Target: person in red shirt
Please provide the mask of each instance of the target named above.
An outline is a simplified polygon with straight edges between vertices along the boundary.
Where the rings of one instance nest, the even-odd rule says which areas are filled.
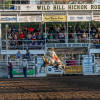
[[[28,29],[29,32],[33,32],[33,29],[31,25],[30,26]]]
[[[23,32],[21,32],[21,35],[20,33],[19,38],[21,41],[19,41],[19,45],[22,45],[22,40],[26,37],[24,36]]]
[[[24,39],[25,37],[22,31],[21,34],[19,36],[20,39]]]

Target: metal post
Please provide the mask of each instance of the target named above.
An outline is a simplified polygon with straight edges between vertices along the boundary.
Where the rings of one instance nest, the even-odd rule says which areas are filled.
[[[0,51],[2,50],[2,46],[1,35],[2,35],[1,32],[2,34],[1,29],[1,22],[0,24],[0,49],[1,47]],[[0,53],[1,55],[1,51]]]
[[[66,42],[66,26],[64,21],[65,32],[64,30],[65,40],[65,44]]]
[[[90,56],[90,21],[89,23],[89,44],[88,48],[89,54]]]
[[[8,46],[7,43],[7,34],[8,24],[5,25],[6,29],[6,51]]]
[[[46,39],[47,35],[46,30],[46,21],[45,24],[45,51],[46,49]]]
[[[67,24],[67,38],[66,42],[68,43],[68,21]]]

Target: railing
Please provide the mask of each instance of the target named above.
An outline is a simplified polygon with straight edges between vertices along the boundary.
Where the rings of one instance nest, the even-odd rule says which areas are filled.
[[[13,49],[14,50],[18,49],[22,50],[26,50],[27,48],[32,49],[44,49],[45,45],[45,41],[43,40],[7,40],[9,41],[3,40],[2,43],[2,50],[9,50]]]
[[[13,72],[12,70],[13,77],[24,77],[23,69],[22,62],[23,64],[23,59],[14,59],[12,60],[11,60],[13,67]],[[27,61],[28,64],[27,69],[27,76],[30,77],[36,77],[36,63],[32,61]],[[9,76],[9,70],[8,72],[8,78]]]
[[[8,72],[7,61],[5,60],[1,60],[0,58],[0,77],[7,77],[8,76]]]

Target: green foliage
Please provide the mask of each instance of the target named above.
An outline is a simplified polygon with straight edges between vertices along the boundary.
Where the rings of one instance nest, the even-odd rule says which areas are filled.
[[[9,9],[9,5],[12,4],[12,0],[6,0],[4,4],[5,4],[5,9]]]

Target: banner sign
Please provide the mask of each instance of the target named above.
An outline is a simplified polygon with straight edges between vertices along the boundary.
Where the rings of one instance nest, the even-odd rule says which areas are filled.
[[[59,74],[63,74],[64,73],[62,69],[61,72],[55,67],[53,66],[47,66],[47,74],[53,74],[54,76],[54,74],[58,75]]]
[[[17,16],[17,22],[42,22],[42,16]]]
[[[100,5],[98,4],[99,5],[95,4],[97,5],[93,4],[52,4],[42,5],[44,4],[39,5],[33,4],[34,5],[30,4],[32,5],[14,5],[14,10],[17,11],[60,11],[73,10],[100,10]]]
[[[93,15],[93,21],[100,21],[100,15]]]
[[[0,22],[3,23],[8,23],[13,22],[17,22],[17,16],[0,16]]]
[[[12,73],[13,75],[13,77],[24,77],[23,69],[13,69]],[[27,69],[27,77],[34,77],[35,75],[35,69],[30,68],[32,69]]]
[[[88,47],[88,43],[81,43],[83,44],[77,43],[71,43],[67,44],[63,43],[64,44],[60,43],[59,44],[55,43],[48,43],[47,42],[46,47],[51,48],[60,48],[73,47]]]
[[[92,16],[90,15],[68,15],[68,17],[67,21],[71,22],[76,21],[76,22],[81,21],[81,22],[84,21],[91,21],[92,20]]]
[[[68,74],[82,74],[82,66],[80,65],[75,65],[71,66],[66,66],[65,69],[65,73]]]
[[[45,70],[43,66],[41,71],[40,73],[41,66],[43,63],[43,59],[41,57],[37,57],[37,76],[36,74],[37,77],[40,76],[38,77],[42,76],[46,76]]]
[[[43,17],[43,21],[46,22],[66,22],[66,15],[47,15],[49,16],[45,15]]]
[[[93,73],[92,62],[92,57],[84,57],[83,60],[83,73],[86,74]]]

